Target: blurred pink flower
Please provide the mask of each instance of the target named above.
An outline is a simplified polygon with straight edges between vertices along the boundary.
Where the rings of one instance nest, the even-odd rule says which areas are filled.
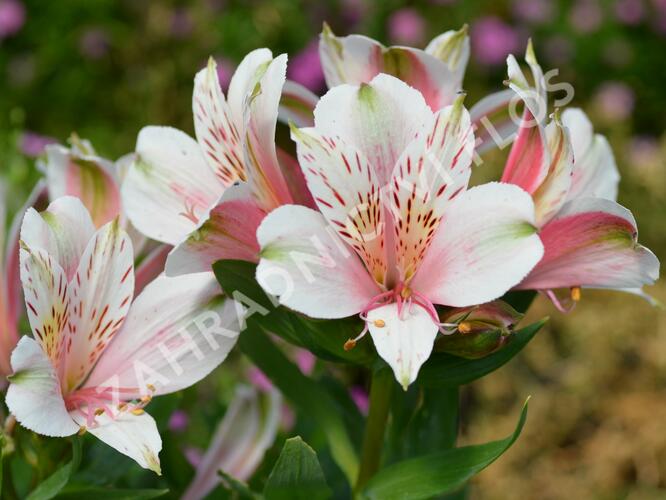
[[[24,5],[19,0],[0,0],[0,39],[14,35],[21,29],[25,22],[26,14]]]
[[[603,14],[600,6],[597,0],[578,0],[571,10],[569,16],[570,23],[577,32],[584,33],[590,33],[596,31],[601,24],[603,18]]]
[[[645,13],[643,2],[642,0],[617,0],[615,7],[615,13],[618,20],[623,23],[629,25],[637,25],[642,21]]]
[[[97,60],[105,56],[108,52],[110,44],[109,43],[109,39],[105,31],[99,28],[90,28],[84,32],[79,41],[79,49],[82,55],[90,59]]]
[[[184,431],[187,427],[189,422],[189,417],[185,411],[181,410],[175,410],[171,415],[168,422],[168,428],[173,432],[179,433]]]
[[[363,415],[367,415],[369,408],[369,397],[367,391],[363,388],[359,386],[354,386],[349,389],[350,396],[360,411]]]
[[[416,9],[404,8],[393,13],[388,20],[388,32],[390,40],[394,43],[408,45],[417,45],[423,43],[426,28],[424,19]]]
[[[512,9],[515,17],[525,22],[536,23],[542,23],[553,17],[553,3],[548,0],[513,0]]]
[[[482,64],[494,65],[503,64],[507,55],[519,49],[520,42],[518,33],[509,25],[505,23],[499,18],[491,16],[482,18],[477,21],[472,25],[471,36],[472,50],[478,61]]]
[[[37,157],[44,153],[45,147],[50,144],[54,144],[58,142],[55,138],[41,135],[30,131],[26,131],[21,135],[20,150],[25,156],[32,157]]]
[[[619,82],[607,82],[600,87],[594,98],[594,104],[602,118],[610,122],[615,122],[627,119],[631,114],[634,108],[634,103],[635,99],[633,90],[626,84]]]
[[[233,62],[223,57],[216,57],[215,59],[217,63],[217,72],[221,88],[225,92],[227,91],[231,78],[235,70],[235,66]]]
[[[304,349],[298,348],[295,357],[296,363],[301,371],[304,375],[308,375],[312,374],[313,369],[316,362],[316,358],[311,352]]]
[[[661,159],[659,143],[655,138],[647,136],[638,136],[631,139],[629,147],[629,152],[628,154],[630,166],[641,169],[648,169],[655,166],[660,165]]]
[[[189,447],[184,450],[184,456],[188,462],[192,467],[196,469],[201,463],[203,456],[203,452],[201,449],[194,447]]]
[[[549,62],[556,64],[562,64],[566,63],[570,60],[574,50],[574,48],[570,40],[564,36],[556,35],[545,41],[544,50]]]
[[[288,67],[287,74],[288,78],[301,84],[313,91],[320,90],[324,84],[324,76],[319,57],[319,44],[318,40],[312,40],[306,47],[292,58]]]
[[[249,368],[248,376],[249,382],[262,392],[268,392],[273,389],[273,385],[269,378],[258,367],[253,366]]]
[[[342,0],[342,9],[341,16],[345,21],[347,25],[354,25],[358,23],[362,20],[365,15],[367,11],[367,7],[366,3],[362,0]]]
[[[171,17],[171,34],[176,38],[185,38],[191,34],[193,30],[194,24],[189,11],[183,8],[174,10],[174,11]]]

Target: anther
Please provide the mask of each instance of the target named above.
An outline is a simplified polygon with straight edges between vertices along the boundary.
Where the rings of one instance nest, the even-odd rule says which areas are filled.
[[[78,435],[81,436],[87,433],[87,427],[85,426],[80,426],[80,428],[78,432]]]
[[[472,331],[472,327],[470,323],[465,321],[463,321],[458,324],[457,328],[460,333],[465,334],[469,333]]]
[[[145,396],[141,398],[141,403],[145,405],[149,403],[152,399],[152,396],[148,395]]]
[[[356,340],[352,339],[348,339],[344,344],[343,348],[344,348],[345,351],[349,351],[353,349],[356,345]]]
[[[381,319],[378,319],[373,321],[374,326],[380,328],[381,328],[387,325],[386,324],[385,321]]]
[[[577,302],[581,300],[581,296],[582,290],[581,292],[581,287],[577,286],[571,288],[570,293],[571,299],[575,302]]]
[[[156,387],[152,384],[148,383],[150,384],[147,384],[147,387],[150,392],[154,392],[156,391]]]
[[[103,408],[99,408],[95,410],[94,415],[97,416],[101,416],[104,412],[105,410]]]
[[[144,414],[144,410],[141,408],[134,408],[136,409],[132,409],[131,412],[134,415],[139,416]]]
[[[118,409],[119,411],[123,411],[127,409],[128,405],[126,402],[123,402],[118,405]]]

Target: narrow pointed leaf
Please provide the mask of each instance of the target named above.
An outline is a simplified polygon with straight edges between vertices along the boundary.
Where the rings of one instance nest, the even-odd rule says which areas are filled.
[[[503,439],[483,444],[451,449],[414,458],[386,467],[370,480],[363,492],[362,498],[388,500],[396,499],[405,500],[417,500],[453,492],[464,486],[467,481],[498,458],[515,442],[523,428],[527,414],[527,401],[524,406],[516,428],[511,435]]]
[[[269,500],[313,500],[329,498],[331,493],[316,455],[315,451],[298,436],[287,440],[277,461],[268,479],[264,492],[265,498]]]

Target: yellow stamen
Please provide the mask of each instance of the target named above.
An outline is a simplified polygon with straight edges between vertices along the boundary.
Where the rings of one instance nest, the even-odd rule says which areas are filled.
[[[577,286],[573,287],[572,287],[570,292],[571,294],[571,299],[575,302],[577,302],[581,300],[581,296],[582,292],[581,287]]]
[[[472,330],[472,326],[469,322],[463,321],[459,323],[457,328],[460,333],[465,334],[470,333]]]
[[[149,403],[152,399],[152,396],[148,395],[141,398],[141,403],[145,405]]]
[[[150,392],[155,392],[156,390],[155,386],[152,384],[147,384],[147,387]]]
[[[99,408],[95,410],[94,414],[95,416],[99,416],[103,414],[104,413],[104,409],[103,408]]]
[[[346,341],[343,347],[345,351],[349,351],[355,347],[356,345],[356,340],[352,339],[350,339]]]
[[[127,409],[128,404],[125,402],[123,402],[118,405],[118,409],[119,411],[123,411]]]
[[[373,323],[375,327],[381,328],[385,326],[386,325],[385,321],[381,319],[378,319],[373,321]]]
[[[134,415],[139,416],[143,414],[144,414],[144,410],[141,408],[134,408],[136,409],[132,409],[131,412]]]
[[[78,432],[79,437],[80,436],[84,435],[87,431],[87,427],[85,426],[81,426]]]

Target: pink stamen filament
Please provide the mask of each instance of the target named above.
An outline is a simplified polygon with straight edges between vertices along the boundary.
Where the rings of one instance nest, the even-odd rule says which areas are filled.
[[[550,299],[554,306],[561,312],[565,314],[571,313],[576,307],[576,302],[572,301],[568,306],[563,305],[556,295],[553,290],[541,290],[540,292]]]
[[[119,412],[140,410],[144,408],[150,401],[150,397],[144,398],[137,401],[126,396],[137,393],[137,389],[105,387],[106,388],[87,388],[78,390],[71,394],[65,397],[66,408],[68,411],[77,410],[86,418],[86,427],[91,428],[97,425],[95,419],[99,410],[106,414],[113,420],[117,415],[111,410],[111,406],[115,403],[119,403]],[[126,394],[125,398],[122,397],[122,393]]]

